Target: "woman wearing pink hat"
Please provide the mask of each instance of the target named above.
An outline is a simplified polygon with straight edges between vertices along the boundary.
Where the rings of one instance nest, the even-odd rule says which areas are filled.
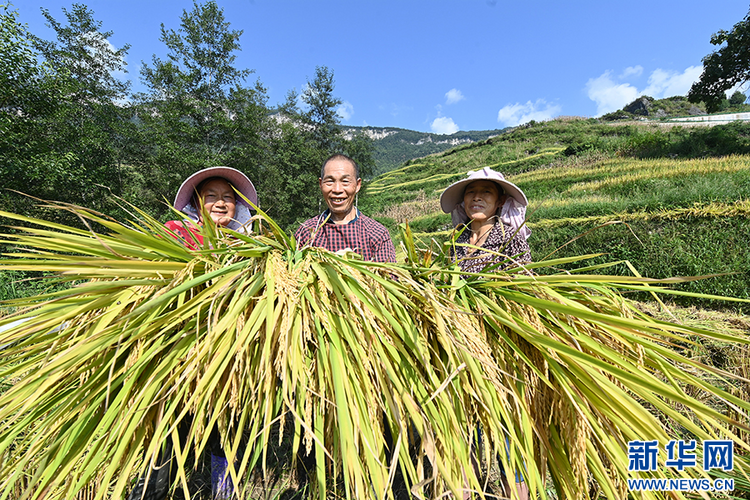
[[[176,195],[174,204],[175,208],[186,214],[190,220],[180,221],[168,221],[165,226],[179,236],[190,249],[197,249],[203,244],[202,238],[197,227],[203,224],[203,213],[209,215],[215,224],[237,231],[247,231],[246,225],[251,221],[251,206],[244,198],[257,206],[257,194],[253,184],[245,174],[233,168],[220,166],[199,170],[183,182]],[[237,192],[241,193],[244,197],[237,195]]]
[[[181,221],[169,221],[164,225],[189,248],[196,250],[204,243],[200,229],[204,222],[204,215],[208,215],[216,225],[242,232],[247,231],[252,218],[251,207],[247,200],[257,207],[257,194],[253,184],[245,174],[233,168],[220,166],[199,170],[183,182],[175,198],[174,206],[189,218]],[[175,475],[172,445],[168,442],[157,458],[157,462],[150,472],[141,476],[129,494],[126,500],[163,500],[167,498],[168,492]],[[230,499],[235,493],[234,486],[227,473],[228,462],[221,447],[217,428],[211,430],[208,446],[211,454],[212,499]],[[178,429],[183,441],[189,423]]]
[[[443,211],[451,214],[453,224],[461,233],[456,240],[453,255],[460,268],[468,272],[482,272],[487,266],[498,263],[501,270],[532,262],[527,239],[531,232],[525,225],[525,211],[528,203],[525,195],[516,185],[504,179],[503,175],[486,167],[478,171],[468,173],[466,178],[451,185],[442,192],[440,200]]]

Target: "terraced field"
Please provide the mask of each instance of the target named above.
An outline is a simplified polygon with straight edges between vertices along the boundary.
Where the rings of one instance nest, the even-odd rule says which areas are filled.
[[[566,123],[550,123],[500,136],[479,145],[466,146],[414,161],[375,179],[364,190],[360,207],[389,227],[397,239],[399,224],[407,222],[425,247],[432,240],[442,244],[450,235],[450,216],[440,210],[438,198],[445,187],[464,176],[467,171],[490,166],[523,189],[529,199],[527,219],[532,232],[530,240],[534,260],[589,254],[603,254],[591,259],[590,265],[617,262],[605,272],[632,273],[631,266],[641,274],[653,277],[722,275],[680,286],[686,292],[708,293],[750,299],[750,253],[745,249],[750,234],[750,155],[742,154],[696,158],[668,157],[642,158],[632,154],[632,145],[643,131],[633,130],[620,136],[604,135],[599,125],[588,127],[579,123],[567,123],[595,144],[605,140],[609,146],[577,149],[574,134],[558,133]],[[722,303],[721,307],[747,309],[744,305]],[[692,305],[690,297],[680,300]],[[601,138],[591,139],[598,130]]]

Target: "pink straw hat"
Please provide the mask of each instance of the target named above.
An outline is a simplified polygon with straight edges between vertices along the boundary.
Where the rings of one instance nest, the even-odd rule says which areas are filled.
[[[238,170],[230,167],[219,166],[204,169],[197,172],[192,175],[185,180],[180,187],[175,198],[174,205],[177,210],[183,211],[186,206],[190,203],[192,198],[196,191],[196,188],[202,181],[211,177],[220,177],[226,180],[238,191],[252,203],[257,205],[257,194],[254,186],[247,176]],[[253,208],[240,196],[237,196],[237,203],[241,203],[249,208]]]

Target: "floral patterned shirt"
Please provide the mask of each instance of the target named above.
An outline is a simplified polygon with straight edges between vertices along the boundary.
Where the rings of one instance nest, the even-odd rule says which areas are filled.
[[[500,253],[501,256],[468,247],[471,231],[468,226],[457,239],[452,251],[454,261],[456,261],[461,269],[467,272],[482,272],[486,266],[499,262],[504,262],[496,269],[501,270],[517,266],[519,264],[526,264],[531,262],[530,248],[526,239],[513,231],[511,227],[501,222],[496,222],[492,228],[485,242],[480,248]]]

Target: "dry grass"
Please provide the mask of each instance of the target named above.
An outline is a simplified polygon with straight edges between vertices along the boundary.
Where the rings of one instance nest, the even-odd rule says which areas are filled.
[[[674,177],[690,175],[703,175],[713,173],[732,173],[747,169],[747,156],[732,155],[727,157],[686,160],[663,159],[635,160],[630,158],[588,162],[580,166],[576,165],[572,168],[558,169],[540,169],[513,176],[513,181],[517,183],[528,183],[558,179],[568,179],[578,177],[586,178],[600,174],[605,180],[578,183],[571,187],[572,190],[591,190],[598,189],[605,185],[620,184],[637,180]]]
[[[545,219],[527,223],[531,228],[538,227],[557,227],[569,225],[586,223],[594,225],[599,225],[614,221],[628,222],[632,221],[675,220],[693,218],[750,217],[750,201],[741,200],[735,203],[714,203],[703,205],[696,205],[692,207],[652,212],[645,211],[613,213],[609,215],[568,218]],[[579,198],[574,201],[568,200],[548,200],[543,202],[545,207],[566,206],[576,203],[587,202],[606,202],[606,197],[595,195]]]
[[[440,211],[439,199],[433,198],[428,198],[423,190],[419,190],[414,201],[394,205],[379,213],[375,214],[375,217],[385,217],[393,219],[397,223],[401,223],[414,220],[419,217],[436,212]]]

